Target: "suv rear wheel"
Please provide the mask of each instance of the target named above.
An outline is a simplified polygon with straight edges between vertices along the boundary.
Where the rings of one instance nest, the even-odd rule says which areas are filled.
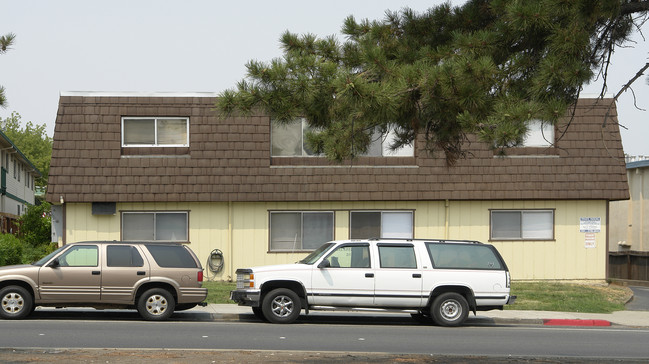
[[[301,308],[301,303],[297,294],[292,290],[283,288],[279,288],[269,292],[264,298],[262,304],[262,311],[265,318],[272,323],[291,323],[295,321],[300,314]]]
[[[431,315],[435,323],[441,326],[459,326],[466,320],[469,310],[467,300],[460,294],[453,292],[446,292],[435,298],[431,307]]]
[[[19,286],[8,286],[0,290],[0,316],[4,319],[21,319],[26,317],[33,311],[34,305],[32,296],[27,290]]]
[[[146,320],[158,321],[167,319],[172,315],[175,308],[175,301],[172,295],[166,289],[158,288],[154,288],[146,291],[138,298],[137,309],[141,316]]]

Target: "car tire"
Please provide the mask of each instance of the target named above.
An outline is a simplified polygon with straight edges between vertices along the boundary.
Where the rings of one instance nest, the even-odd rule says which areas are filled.
[[[137,309],[142,318],[151,321],[159,321],[168,319],[173,314],[175,307],[175,300],[171,293],[165,289],[159,288],[155,288],[145,291],[139,298],[137,304]]]
[[[293,290],[282,288],[271,290],[268,294],[266,294],[262,302],[262,312],[267,321],[273,323],[286,324],[294,322],[300,314],[301,310],[301,302],[299,297]]]
[[[24,288],[19,286],[8,286],[0,290],[0,317],[4,319],[23,319],[33,312],[34,304],[32,295]]]
[[[469,309],[467,301],[462,295],[454,292],[448,292],[442,294],[435,298],[431,307],[431,315],[434,321],[437,325],[450,327],[462,325],[468,316]]]

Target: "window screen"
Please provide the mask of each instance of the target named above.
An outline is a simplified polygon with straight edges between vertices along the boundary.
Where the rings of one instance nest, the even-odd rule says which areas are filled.
[[[550,240],[554,238],[554,210],[491,210],[491,239],[498,240]]]

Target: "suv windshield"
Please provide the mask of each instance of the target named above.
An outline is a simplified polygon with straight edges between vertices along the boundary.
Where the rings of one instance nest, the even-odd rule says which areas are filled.
[[[298,263],[311,265],[315,263],[320,257],[324,255],[329,248],[333,245],[335,244],[331,243],[325,243],[316,250],[303,259],[299,261],[300,262]]]
[[[65,245],[57,249],[53,252],[49,254],[41,259],[33,263],[32,264],[32,265],[37,266],[42,266],[54,256],[64,249],[64,248],[68,248]]]

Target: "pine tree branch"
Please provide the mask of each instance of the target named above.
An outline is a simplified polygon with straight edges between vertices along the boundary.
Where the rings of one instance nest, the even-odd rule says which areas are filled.
[[[623,93],[630,88],[630,87],[637,79],[643,75],[645,71],[649,68],[649,62],[648,62],[637,72],[635,76],[628,81],[613,98],[614,102],[616,103],[618,99],[621,95]],[[608,116],[609,118],[610,111],[613,104],[614,103],[611,103],[603,121],[602,128],[606,127]]]
[[[649,0],[645,0],[641,1],[636,0],[632,2],[625,3],[620,6],[620,15],[626,15],[634,13],[643,12],[649,12]]]

